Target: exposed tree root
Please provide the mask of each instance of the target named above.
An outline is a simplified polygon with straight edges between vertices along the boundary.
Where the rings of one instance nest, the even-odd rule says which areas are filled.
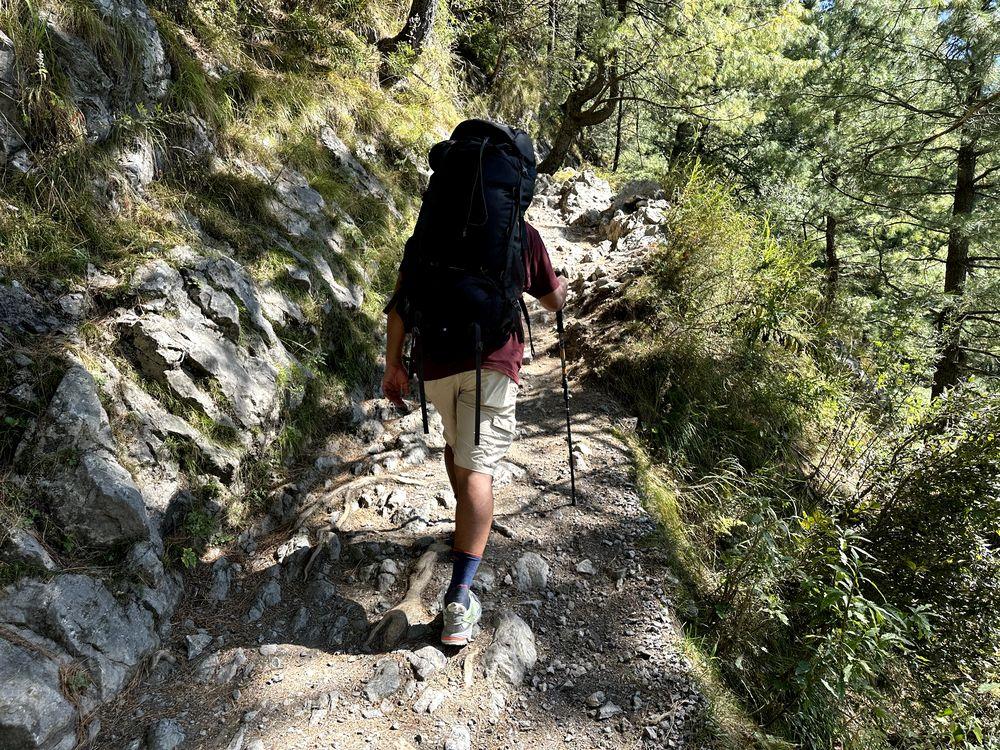
[[[430,546],[417,561],[409,580],[407,591],[399,604],[387,611],[378,624],[374,626],[365,643],[366,648],[375,651],[387,651],[394,648],[405,639],[411,625],[427,614],[422,602],[422,595],[432,576],[434,566],[440,555],[450,550],[447,545],[437,542]]]

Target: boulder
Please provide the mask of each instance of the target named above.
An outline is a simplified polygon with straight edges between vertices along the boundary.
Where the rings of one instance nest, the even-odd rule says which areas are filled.
[[[150,530],[143,497],[130,475],[118,461],[108,418],[99,398],[96,384],[90,373],[81,364],[73,364],[62,380],[43,419],[33,434],[25,438],[25,450],[19,449],[19,463],[33,478],[34,485],[48,502],[64,533],[87,546],[105,547],[150,537]]]
[[[501,615],[495,630],[494,639],[483,655],[483,666],[487,676],[498,676],[515,686],[521,685],[526,673],[533,668],[537,660],[534,634],[526,622],[511,610],[506,610]]]
[[[120,602],[101,581],[86,575],[64,574],[47,581],[25,580],[8,588],[0,602],[0,623],[36,633],[57,644],[71,656],[85,665],[97,696],[106,701],[118,692],[139,662],[159,644],[153,615],[131,597]]]
[[[60,662],[38,650],[0,638],[0,747],[13,749],[46,748],[70,750],[75,746],[76,709],[61,691]]]
[[[526,552],[515,563],[513,571],[515,584],[518,589],[525,592],[538,589],[546,589],[548,580],[549,568],[547,562],[536,552]]]
[[[586,170],[571,177],[563,183],[559,207],[565,220],[570,224],[578,222],[582,217],[591,216],[595,217],[606,209],[612,201],[612,191],[608,182],[600,178],[591,170]]]
[[[26,530],[17,526],[10,528],[5,538],[0,538],[0,561],[8,564],[39,568],[49,571],[54,571],[57,567],[49,554],[36,538]]]

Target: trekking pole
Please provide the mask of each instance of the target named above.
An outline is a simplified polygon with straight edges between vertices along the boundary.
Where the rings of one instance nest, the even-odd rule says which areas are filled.
[[[566,362],[564,332],[563,315],[560,309],[556,314],[558,338],[562,372],[562,381],[565,409],[570,472],[571,488],[571,504],[576,507],[575,480],[575,472],[569,401],[569,393]]]

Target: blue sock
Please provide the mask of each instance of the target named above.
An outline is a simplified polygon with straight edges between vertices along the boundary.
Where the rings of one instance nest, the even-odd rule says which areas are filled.
[[[472,555],[453,548],[452,555],[453,570],[451,581],[445,595],[445,606],[451,603],[457,602],[468,608],[470,602],[469,590],[481,560],[481,556]]]

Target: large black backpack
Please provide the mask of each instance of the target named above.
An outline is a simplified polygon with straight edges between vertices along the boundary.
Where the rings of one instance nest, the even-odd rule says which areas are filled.
[[[413,358],[418,377],[425,433],[428,421],[423,383],[423,356],[429,356],[439,361],[453,361],[475,357],[477,381],[475,443],[479,443],[479,414],[482,353],[499,349],[514,334],[523,341],[522,316],[528,321],[523,301],[526,237],[524,214],[533,197],[537,173],[533,146],[526,132],[475,118],[461,123],[448,140],[436,144],[428,154],[432,172],[413,234],[405,245],[400,286],[386,309],[396,308],[413,340]]]

